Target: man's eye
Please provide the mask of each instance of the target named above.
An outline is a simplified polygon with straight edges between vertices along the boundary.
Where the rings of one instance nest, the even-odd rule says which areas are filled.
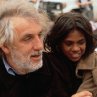
[[[32,39],[32,37],[26,37],[22,40],[27,41]]]
[[[44,35],[43,31],[42,33],[41,31],[39,34],[39,37],[43,37]]]

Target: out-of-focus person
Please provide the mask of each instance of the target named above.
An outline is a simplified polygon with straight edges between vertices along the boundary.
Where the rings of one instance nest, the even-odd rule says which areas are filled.
[[[76,3],[79,7],[82,12],[83,16],[84,16],[89,20],[93,20],[93,4],[92,6],[93,1],[91,0],[77,0]]]

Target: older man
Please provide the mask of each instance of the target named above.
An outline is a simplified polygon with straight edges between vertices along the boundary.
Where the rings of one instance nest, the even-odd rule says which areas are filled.
[[[6,1],[2,1],[0,4],[0,97],[47,97],[47,93],[49,84],[50,84],[48,75],[47,77],[44,71],[43,73],[41,72],[45,69],[41,70],[43,66],[42,58],[43,44],[43,38],[45,34],[44,32],[46,32],[49,27],[48,19],[43,13],[39,13],[38,11],[34,9],[32,3],[28,2],[27,2],[24,0],[8,0]]]

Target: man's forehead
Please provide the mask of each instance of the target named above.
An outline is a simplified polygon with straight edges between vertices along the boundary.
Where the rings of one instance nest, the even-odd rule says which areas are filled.
[[[14,26],[16,26],[26,23],[26,24],[29,23],[33,23],[34,22],[35,24],[35,20],[29,20],[28,22],[28,19],[24,17],[13,17],[12,16],[11,21]]]
[[[37,34],[41,32],[42,32],[42,28],[41,25],[36,22],[37,21],[32,20],[30,21],[24,18],[19,17],[16,17],[12,18],[12,23],[14,31],[20,34],[20,33],[24,34],[22,33],[27,34],[25,33],[32,34]]]

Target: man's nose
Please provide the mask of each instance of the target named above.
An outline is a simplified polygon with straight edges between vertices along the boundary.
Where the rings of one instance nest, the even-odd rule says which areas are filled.
[[[41,39],[41,38],[37,36],[35,39],[34,44],[34,50],[43,50],[43,39]]]

